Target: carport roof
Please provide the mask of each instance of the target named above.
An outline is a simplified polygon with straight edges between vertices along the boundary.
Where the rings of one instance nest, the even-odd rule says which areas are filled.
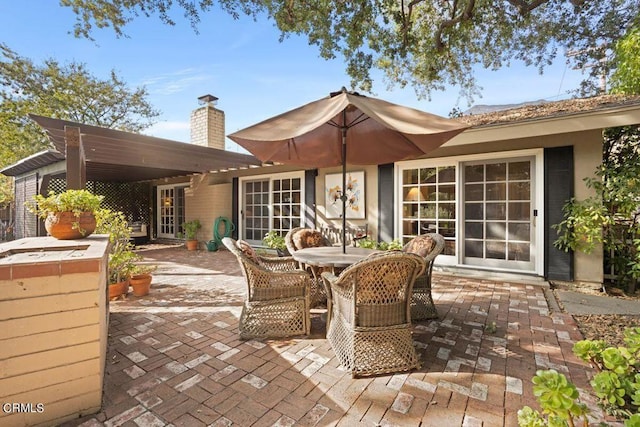
[[[55,149],[44,151],[29,157],[2,170],[4,175],[15,176],[63,160],[65,151],[64,127],[69,126],[80,128],[86,161],[86,176],[88,180],[119,182],[131,182],[142,181],[216,171],[247,168],[261,166],[261,162],[253,156],[133,133],[30,114],[30,118],[40,125],[47,134]]]

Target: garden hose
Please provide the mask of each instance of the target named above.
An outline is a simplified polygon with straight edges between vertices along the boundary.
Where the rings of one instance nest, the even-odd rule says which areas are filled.
[[[235,225],[227,218],[221,216],[215,219],[213,230],[213,239],[206,243],[208,251],[216,251],[222,242],[223,237],[230,237],[232,233],[235,229]],[[220,223],[224,224],[224,234],[220,235]]]

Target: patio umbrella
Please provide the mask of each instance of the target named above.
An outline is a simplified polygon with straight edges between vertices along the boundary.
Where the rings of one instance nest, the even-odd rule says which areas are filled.
[[[318,100],[279,115],[229,135],[231,139],[263,161],[318,168],[342,165],[342,232],[343,252],[345,247],[346,213],[346,163],[357,165],[373,165],[390,163],[419,157],[435,149],[468,127],[463,123],[407,107],[360,95],[342,88],[339,92],[331,93],[329,97]]]

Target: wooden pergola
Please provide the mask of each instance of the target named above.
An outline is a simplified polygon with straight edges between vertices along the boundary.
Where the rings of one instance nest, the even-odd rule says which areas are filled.
[[[66,175],[68,188],[83,188],[86,180],[118,182],[136,182],[216,171],[242,169],[260,166],[261,162],[253,156],[138,134],[35,115],[29,115],[47,134],[55,150],[66,158],[65,166],[50,175]],[[12,168],[8,167],[2,172],[9,175]]]

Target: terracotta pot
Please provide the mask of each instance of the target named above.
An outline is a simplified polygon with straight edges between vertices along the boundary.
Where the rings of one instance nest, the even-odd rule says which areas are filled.
[[[185,241],[185,243],[187,250],[193,251],[198,249],[198,241],[196,240],[189,240]]]
[[[132,276],[129,280],[129,284],[132,288],[134,296],[144,296],[148,294],[150,289],[150,285],[153,277],[149,274],[141,274]]]
[[[94,232],[96,227],[96,220],[94,214],[90,212],[82,212],[79,217],[76,217],[73,212],[60,212],[58,213],[50,213],[45,221],[45,228],[50,235],[58,239],[63,240],[80,239],[88,236]],[[78,223],[79,228],[74,228],[74,223]]]
[[[122,295],[126,295],[128,291],[129,281],[125,280],[120,282],[114,283],[109,284],[109,299],[111,300],[116,299]]]

